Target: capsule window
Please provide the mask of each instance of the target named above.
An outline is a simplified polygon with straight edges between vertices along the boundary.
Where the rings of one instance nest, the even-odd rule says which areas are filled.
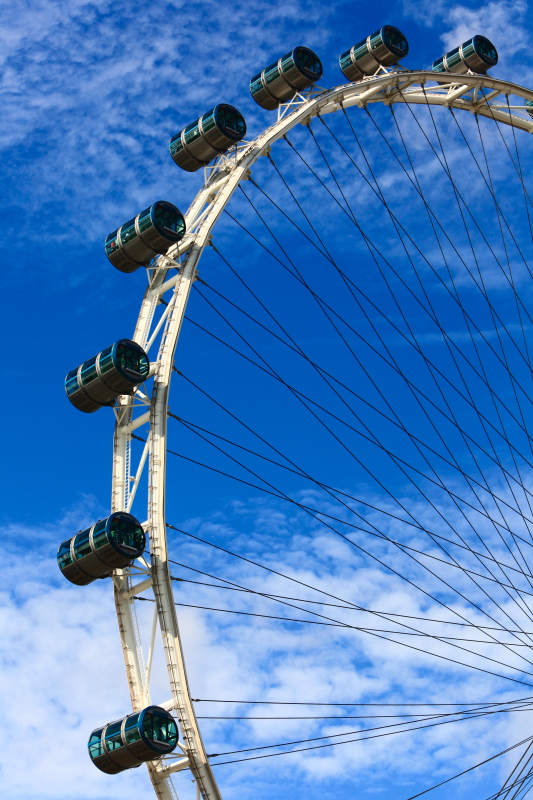
[[[149,207],[139,214],[138,223],[139,231],[141,235],[151,227],[151,215],[152,207]]]
[[[351,65],[351,50],[348,50],[340,56],[339,63],[342,71]]]
[[[119,249],[118,233],[118,229],[111,234],[110,233],[105,242],[105,251],[108,256],[112,255],[115,251]]]
[[[119,366],[126,372],[131,373],[142,380],[147,377],[149,370],[149,364],[148,359],[144,351],[139,348],[133,347],[122,343],[117,346],[116,353],[116,358],[117,366]]]
[[[80,375],[82,385],[85,386],[95,379],[97,376],[96,360],[96,356],[95,356],[83,364]]]
[[[266,84],[268,85],[279,77],[278,63],[277,61],[266,68],[265,67],[264,74],[264,79]]]
[[[408,51],[408,42],[404,35],[397,29],[392,26],[385,26],[383,29],[383,41],[388,47],[400,57],[407,55]]]
[[[197,121],[186,128],[184,134],[185,144],[189,145],[201,136]]]
[[[308,77],[312,80],[318,80],[322,75],[322,65],[320,60],[315,53],[307,48],[297,47],[294,52],[294,60],[297,67]]]
[[[120,237],[122,245],[126,244],[137,236],[137,233],[135,227],[135,217],[122,226],[120,230]]]
[[[253,77],[250,82],[250,90],[253,95],[259,91],[263,88],[261,78],[261,72],[259,74]]]
[[[60,569],[65,568],[73,562],[70,551],[71,538],[61,544],[59,548],[57,556],[58,562]]]
[[[78,371],[79,370],[75,369],[70,371],[67,375],[65,383],[65,389],[68,397],[79,389],[78,379],[77,376]]]
[[[141,739],[141,735],[138,726],[139,713],[136,713],[127,718],[124,728],[124,733],[125,739],[127,744],[131,744]]]
[[[169,717],[150,712],[146,712],[144,717],[143,726],[143,732],[146,738],[157,744],[163,744],[175,747],[178,735],[177,729],[173,719]]]
[[[354,61],[360,60],[362,58],[367,55],[368,51],[367,44],[367,40],[365,39],[354,46],[353,51],[353,57]]]
[[[76,559],[80,559],[90,554],[91,550],[89,539],[91,528],[81,532],[75,537],[74,542],[74,555]]]
[[[104,755],[104,751],[102,742],[101,737],[103,730],[103,728],[92,733],[88,744],[90,757],[93,759],[97,758],[100,756]]]
[[[181,132],[172,137],[170,141],[169,147],[171,155],[177,154],[184,149],[184,147],[181,138]]]
[[[233,136],[238,140],[242,138],[246,132],[246,126],[243,117],[234,109],[230,106],[223,104],[217,107],[216,117],[216,121],[219,127],[229,136]]]
[[[155,208],[154,218],[157,225],[161,228],[165,230],[176,234],[180,234],[184,232],[184,219],[180,212],[166,204],[158,203]]]
[[[498,55],[495,46],[485,37],[478,35],[474,37],[474,44],[476,51],[488,64],[492,66],[496,64],[498,60]]]
[[[123,550],[136,552],[143,547],[145,535],[141,526],[130,520],[119,517],[114,518],[110,531],[110,537],[119,549]]]
[[[106,533],[107,520],[102,520],[94,526],[93,533],[93,546],[95,550],[99,549],[104,546],[107,542],[107,531]]]
[[[113,359],[112,354],[113,346],[111,346],[100,353],[99,364],[100,371],[103,375],[113,367]]]
[[[459,47],[453,50],[448,54],[446,56],[446,61],[449,69],[461,62],[461,56],[459,51]]]
[[[112,751],[120,748],[124,746],[122,742],[121,732],[122,720],[118,721],[118,722],[108,725],[105,735],[105,741],[107,751]]]

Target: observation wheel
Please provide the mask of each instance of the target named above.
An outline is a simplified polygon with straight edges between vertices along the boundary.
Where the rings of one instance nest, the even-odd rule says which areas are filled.
[[[269,84],[259,75],[252,79],[268,108],[277,109],[277,120],[251,141],[238,139],[212,161],[200,161],[184,151],[199,127],[190,126],[170,143],[174,159],[189,158],[182,166],[191,171],[204,163],[203,184],[183,218],[174,205],[161,201],[122,228],[122,272],[133,271],[138,265],[123,230],[132,230],[131,240],[152,229],[172,231],[176,240],[169,248],[170,234],[158,251],[155,237],[150,241],[156,256],[147,266],[148,283],[132,338],[122,340],[67,375],[67,393],[87,411],[111,404],[115,415],[111,517],[63,545],[59,555],[62,572],[75,583],[89,583],[96,577],[111,575],[132,710],[124,719],[94,731],[94,762],[106,772],[117,772],[145,761],[157,798],[176,798],[171,775],[189,769],[200,798],[219,800],[221,796],[199,728],[188,685],[172,583],[167,540],[166,479],[169,443],[169,421],[180,402],[169,408],[171,378],[176,374],[175,355],[187,307],[204,250],[217,253],[217,228],[240,187],[254,184],[257,165],[269,161],[278,172],[276,148],[296,151],[292,135],[307,135],[311,147],[334,116],[356,129],[359,119],[373,108],[388,107],[393,111],[387,136],[393,130],[395,109],[422,107],[436,125],[428,146],[458,195],[462,190],[451,178],[453,167],[446,161],[445,150],[435,151],[445,112],[452,126],[463,116],[488,120],[493,128],[532,132],[533,91],[484,74],[409,70],[382,62],[374,74],[354,74],[363,62],[352,56],[353,47],[346,55],[355,80],[326,90],[316,87],[318,68],[308,51],[297,56],[308,71],[306,87],[290,86],[290,97],[280,101],[266,94]],[[361,228],[350,207],[350,200],[333,173],[335,145],[357,167],[342,138],[319,142],[320,170],[311,163],[311,172],[329,186],[329,200],[360,233]],[[369,208],[380,207],[409,251],[407,259],[424,258],[415,220],[408,229],[373,177],[366,188],[365,201]],[[412,164],[404,158],[401,167],[441,244],[441,255],[459,251],[445,224],[447,210],[427,203]],[[159,627],[168,677],[168,695],[153,697],[150,687]],[[504,244],[514,236],[506,220],[507,206],[499,208],[489,171],[481,164],[486,188],[495,206]],[[154,600],[154,615],[147,631],[140,630],[135,611],[135,598]],[[522,481],[518,500],[516,482],[506,461],[501,470],[512,483],[515,500],[497,498],[496,504],[514,503],[519,510],[530,499]],[[517,295],[509,258],[505,287],[515,300],[519,319],[530,313]],[[490,347],[469,310],[456,303],[468,330]],[[330,244],[310,226],[311,245],[332,262]],[[520,395],[517,426],[527,439],[524,405],[518,378],[510,383]],[[412,283],[408,288],[413,304],[426,297],[430,315],[439,317],[434,303]],[[510,156],[522,187],[529,216],[529,202],[517,151]],[[527,615],[529,607],[515,581],[505,585]],[[484,355],[478,357],[471,380],[486,384]],[[499,331],[504,325],[503,313],[486,300]],[[299,169],[310,167],[307,152],[301,148],[295,157]],[[530,576],[526,556],[516,556],[521,578]],[[445,280],[440,291],[455,303],[453,281]],[[108,238],[106,248],[110,259],[119,236],[118,230]],[[504,344],[493,357],[512,366]],[[217,106],[213,118],[231,114],[232,106]],[[101,395],[90,391],[91,380],[106,383]],[[529,351],[526,339],[514,345],[521,356]],[[467,477],[471,490],[479,492],[481,479]],[[492,522],[496,512],[484,501],[485,517]],[[296,279],[308,290],[307,277],[295,268]],[[319,301],[338,325],[330,301]],[[313,514],[331,525],[333,518],[315,510]],[[482,425],[490,428],[493,420],[485,409]],[[511,439],[510,456],[516,466],[517,448]],[[291,194],[291,177],[284,177],[285,188]],[[513,787],[529,788],[515,777]],[[275,64],[281,78],[284,61]],[[460,196],[457,207],[464,210],[466,203]],[[414,333],[410,342],[421,352]],[[286,253],[276,257],[293,264]],[[468,401],[469,386],[460,386]],[[497,413],[504,415],[505,397]],[[452,487],[451,498],[461,493]],[[453,423],[453,410],[445,404]],[[144,654],[141,642],[149,644]]]

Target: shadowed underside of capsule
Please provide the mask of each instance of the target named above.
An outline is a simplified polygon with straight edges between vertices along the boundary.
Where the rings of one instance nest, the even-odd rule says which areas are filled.
[[[146,538],[142,527],[135,517],[125,512],[117,512],[98,522],[93,526],[80,532],[75,536],[63,542],[58,549],[57,558],[59,567],[62,573],[68,580],[77,585],[86,585],[99,578],[107,577],[114,569],[125,567],[144,552]]]
[[[305,47],[298,46],[256,75],[250,80],[250,93],[254,100],[262,107],[268,110],[275,110],[281,103],[291,99],[299,91],[303,91],[321,78],[323,73],[321,61],[313,51]]]
[[[491,41],[484,36],[476,35],[435,61],[432,66],[432,72],[445,72],[457,74],[465,73],[469,71],[479,74],[484,74],[492,67],[498,63],[498,53]]]
[[[234,144],[244,138],[246,131],[246,124],[244,118],[236,108],[227,104],[219,104],[197,120],[172,137],[169,144],[170,153],[175,163],[186,171],[193,172],[206,165],[220,154],[225,152]]]
[[[408,55],[409,49],[408,41],[400,30],[387,24],[342,54],[339,59],[339,65],[346,78],[353,82],[361,80],[366,76],[374,75],[381,66],[389,67],[398,63],[400,59]]]
[[[147,355],[139,345],[130,340],[122,339],[68,373],[65,380],[65,390],[68,398],[75,407],[87,413],[91,413],[106,405],[111,405],[120,394],[131,394],[136,386],[143,382],[148,377],[150,366]]]
[[[157,254],[165,254],[171,245],[180,241],[184,236],[186,229],[184,217],[176,206],[165,201],[158,201],[124,224],[120,228],[108,235],[105,241],[105,252],[110,262],[119,270],[126,273],[134,272],[141,266],[146,266]]]
[[[173,717],[165,710],[156,706],[149,706],[140,712],[134,713],[120,720],[93,731],[89,739],[88,746],[90,758],[98,769],[108,774],[115,774],[140,765],[145,762],[154,760],[173,751],[178,742],[178,730]]]

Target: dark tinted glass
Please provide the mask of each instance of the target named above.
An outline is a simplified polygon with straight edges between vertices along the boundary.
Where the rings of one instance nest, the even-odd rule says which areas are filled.
[[[444,70],[444,56],[441,57],[432,64],[432,70],[436,72],[443,72]]]
[[[474,46],[479,56],[488,64],[492,66],[498,62],[498,56],[496,48],[487,38],[478,35],[474,37]]]
[[[216,107],[207,112],[201,117],[202,123],[202,129],[205,133],[212,129],[212,128],[216,127],[215,113]]]
[[[93,532],[93,545],[95,550],[99,549],[104,546],[107,542],[107,535],[106,528],[107,520],[102,520],[95,525]]]
[[[449,69],[454,66],[462,60],[459,51],[459,46],[446,55],[446,62]]]
[[[263,88],[261,80],[261,73],[252,78],[250,81],[250,91],[253,96],[255,94]]]
[[[108,726],[106,730],[105,735],[106,748],[111,751],[121,748],[123,745],[121,739],[121,732],[122,720],[121,720]]]
[[[132,555],[140,552],[144,549],[145,539],[145,535],[141,526],[136,524],[131,520],[126,518],[122,518],[117,516],[112,519],[110,531],[110,537],[120,549],[131,551]]]
[[[144,378],[148,375],[149,369],[149,363],[145,354],[140,350],[131,346],[123,344],[118,344],[116,352],[116,363],[126,371],[135,373]]]
[[[127,743],[130,744],[137,741],[141,738],[138,726],[139,712],[130,716],[126,721],[124,731],[125,738]]]
[[[183,150],[183,146],[181,138],[181,132],[171,138],[169,145],[171,155],[174,155],[179,152]]]
[[[105,251],[108,256],[117,250],[119,246],[118,239],[118,230],[116,230],[107,237],[105,244]]]
[[[70,553],[70,548],[71,538],[61,544],[58,550],[57,557],[59,567],[62,569],[72,563],[72,559]]]
[[[293,55],[296,66],[308,77],[309,77],[313,80],[318,80],[322,75],[322,65],[317,55],[312,51],[307,48],[301,47],[297,47],[294,51]]]
[[[123,245],[135,238],[137,235],[135,228],[135,217],[122,226],[120,230],[120,237]]]
[[[91,382],[97,377],[96,362],[96,356],[83,363],[80,375],[82,385],[84,386]]]
[[[355,61],[360,59],[368,53],[367,40],[365,39],[360,42],[353,47],[353,57]]]
[[[404,35],[397,29],[392,26],[385,26],[383,29],[383,41],[392,52],[400,57],[408,54],[408,42]]]
[[[68,396],[72,395],[74,392],[78,390],[79,386],[77,376],[77,369],[68,373],[65,383],[66,392]]]
[[[148,207],[148,208],[141,212],[138,217],[138,223],[139,231],[142,233],[152,226],[152,222],[151,217],[151,213],[152,207]]]
[[[163,744],[174,747],[177,742],[178,734],[176,725],[173,719],[169,716],[165,716],[151,712],[147,712],[144,717],[143,726],[144,735],[150,740],[154,742]]]
[[[264,75],[265,83],[269,84],[279,76],[278,61],[266,67],[264,71]]]
[[[89,540],[90,528],[77,534],[74,541],[74,554],[76,559],[82,558],[90,554],[91,550]]]
[[[237,110],[230,106],[222,104],[216,107],[216,121],[219,128],[231,138],[236,139],[240,139],[246,134],[246,125],[243,117]]]
[[[156,223],[162,228],[179,236],[183,235],[185,231],[185,222],[183,216],[178,210],[159,203],[156,206],[154,215]]]
[[[103,746],[101,740],[102,729],[101,729],[92,733],[88,743],[89,753],[91,758],[94,759],[104,754]]]
[[[112,355],[113,346],[110,346],[101,352],[99,358],[99,367],[101,373],[105,373],[110,370],[113,366],[113,362]]]
[[[189,145],[201,136],[198,124],[198,120],[186,127],[185,129],[184,136],[185,144]]]

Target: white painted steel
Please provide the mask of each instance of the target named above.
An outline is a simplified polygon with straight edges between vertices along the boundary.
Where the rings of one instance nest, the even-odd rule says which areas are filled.
[[[209,800],[222,800],[207,757],[190,697],[168,564],[165,510],[165,488],[168,400],[175,351],[190,292],[199,260],[219,217],[239,183],[249,177],[251,168],[260,155],[267,155],[273,142],[287,134],[296,124],[352,106],[364,107],[368,103],[405,103],[438,105],[469,111],[533,133],[533,120],[524,109],[515,105],[509,111],[506,103],[488,102],[507,95],[533,100],[533,91],[487,76],[438,74],[440,85],[435,85],[435,73],[397,69],[357,82],[322,91],[315,89],[297,95],[280,109],[276,122],[251,142],[240,143],[205,171],[205,182],[186,214],[187,234],[183,241],[173,247],[148,271],[149,285],[142,303],[133,339],[149,350],[162,328],[157,360],[153,366],[154,382],[149,412],[136,416],[136,408],[146,409],[144,397],[121,397],[115,411],[117,419],[114,440],[112,511],[130,510],[147,460],[148,466],[147,532],[150,541],[151,563],[151,588],[147,580],[133,587],[132,578],[136,570],[119,570],[114,574],[116,608],[132,705],[135,711],[150,703],[149,681],[157,619],[161,631],[169,681],[170,700],[154,701],[177,714],[183,740],[179,745],[186,757],[150,763],[148,767],[157,798],[175,800],[176,796],[170,777],[173,772],[189,768],[196,782],[197,796]],[[148,662],[146,671],[135,623],[134,598],[137,591],[152,589],[157,613],[151,628]],[[130,438],[134,430],[149,421],[149,436],[136,472],[131,493],[129,468]],[[170,290],[172,294],[159,321],[153,326],[156,309],[164,294]]]

